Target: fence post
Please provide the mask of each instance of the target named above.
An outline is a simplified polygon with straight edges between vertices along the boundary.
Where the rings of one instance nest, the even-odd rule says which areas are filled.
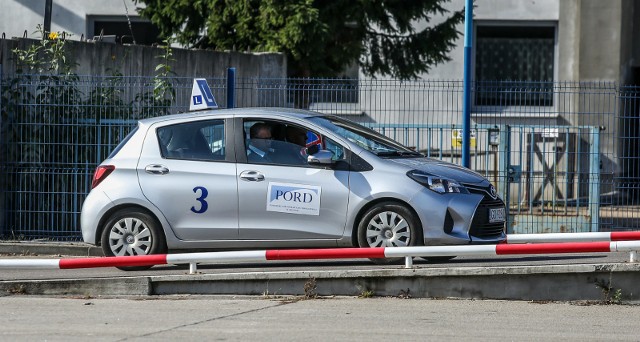
[[[463,96],[462,141],[462,166],[469,168],[471,167],[470,163],[471,115],[471,56],[473,37],[473,0],[465,0],[465,21],[464,54],[463,83]]]
[[[591,137],[590,142],[590,157],[589,180],[589,202],[588,207],[591,220],[591,231],[596,233],[599,229],[599,220],[600,198],[600,154],[599,150],[600,140],[600,127],[590,127],[590,133]]]
[[[0,236],[4,236],[5,226],[5,193],[4,185],[5,181],[0,181]],[[0,46],[0,114],[2,111],[3,106],[2,99],[2,95],[3,91],[2,87],[4,78],[3,75],[3,46]],[[3,140],[3,132],[2,115],[0,115],[0,158],[4,158],[3,153],[5,147]],[[3,174],[2,168],[0,168],[0,179],[6,179],[7,175]],[[3,159],[0,159],[0,165],[2,162]],[[3,42],[4,42],[4,36],[2,38]]]
[[[502,125],[500,128],[499,152],[501,152],[501,156],[499,166],[499,178],[497,186],[498,186],[498,191],[505,203],[505,216],[507,234],[513,233],[513,229],[510,220],[510,199],[509,188],[511,174],[510,153],[511,138],[510,135],[510,125]]]
[[[235,108],[235,90],[236,78],[235,73],[236,69],[234,68],[228,68],[227,71],[227,108]]]

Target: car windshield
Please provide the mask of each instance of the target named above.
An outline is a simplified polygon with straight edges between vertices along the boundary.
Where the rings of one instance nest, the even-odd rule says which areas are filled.
[[[368,128],[341,118],[328,116],[319,116],[309,118],[310,121],[323,127],[351,142],[381,157],[421,157],[421,154],[408,148],[385,136]]]

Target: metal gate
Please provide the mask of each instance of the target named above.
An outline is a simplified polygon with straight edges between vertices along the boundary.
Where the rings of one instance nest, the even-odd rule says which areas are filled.
[[[504,176],[498,186],[503,198],[509,204],[508,225],[508,233],[545,233],[598,231],[600,203],[600,133],[599,127],[581,126],[501,126],[500,150],[503,151],[499,173]]]
[[[482,174],[496,185],[501,196],[509,206],[507,233],[587,232],[598,231],[600,200],[600,175],[599,128],[587,126],[515,126],[475,125],[472,130],[471,168]],[[461,164],[461,148],[458,139],[460,127],[456,125],[384,124],[366,124],[370,127],[430,157],[458,164]]]

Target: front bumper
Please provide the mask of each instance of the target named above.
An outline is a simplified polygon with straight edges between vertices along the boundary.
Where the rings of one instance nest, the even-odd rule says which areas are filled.
[[[498,243],[503,241],[506,237],[504,233],[504,223],[488,224],[488,208],[497,206],[497,202],[487,203],[487,196],[478,193],[462,194],[432,194],[430,190],[425,189],[412,198],[409,204],[416,210],[423,226],[424,245],[458,245],[474,243],[481,244]]]

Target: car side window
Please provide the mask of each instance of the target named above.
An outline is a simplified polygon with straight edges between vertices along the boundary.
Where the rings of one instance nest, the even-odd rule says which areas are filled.
[[[298,166],[307,166],[307,143],[310,132],[304,127],[292,124],[274,121],[244,121],[246,141],[245,149],[247,154],[247,162],[255,164],[268,164]]]
[[[334,141],[330,139],[325,137],[324,139],[324,143],[325,149],[331,151],[333,154],[332,160],[337,161],[341,160],[345,160],[345,152],[344,147],[343,147]]]
[[[210,120],[206,121],[192,122],[179,124],[158,128],[157,133],[159,143],[162,157],[170,159],[212,161],[225,160],[225,149],[224,120]]]

